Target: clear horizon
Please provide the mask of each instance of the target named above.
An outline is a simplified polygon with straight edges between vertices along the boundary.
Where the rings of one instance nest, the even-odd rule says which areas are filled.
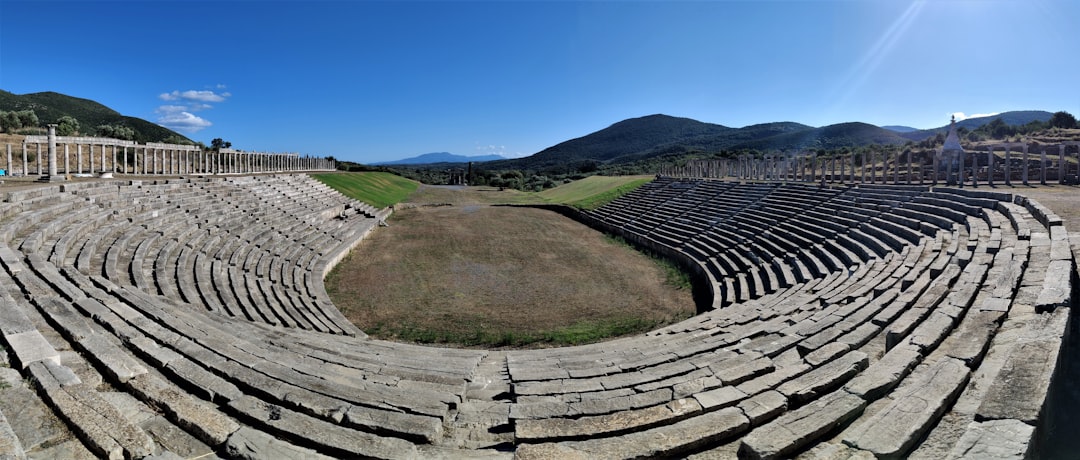
[[[824,1],[612,2],[449,1],[363,2],[232,1],[228,2],[6,1],[0,4],[0,89],[19,94],[52,91],[97,101],[121,113],[159,123],[206,144],[218,136],[245,150],[292,151],[366,163],[397,160],[434,152],[521,157],[624,120],[659,113],[733,127],[780,121],[820,126],[853,121],[925,129],[946,125],[953,113],[960,119],[1014,110],[1066,111],[1080,116],[1080,64],[1074,59],[1080,40],[1074,31],[1080,3],[1067,0]]]

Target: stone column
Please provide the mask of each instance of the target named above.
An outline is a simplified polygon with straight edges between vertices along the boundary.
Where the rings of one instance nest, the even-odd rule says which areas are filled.
[[[70,158],[69,145],[65,143],[64,146],[64,164],[65,176],[70,174]]]
[[[913,164],[912,151],[908,149],[906,153],[907,155],[907,184],[910,185],[912,184]]]
[[[987,165],[988,170],[987,185],[993,188],[994,162],[994,155],[993,151],[994,149],[993,145],[988,146]]]
[[[1065,180],[1066,171],[1065,170],[1065,152],[1066,144],[1060,144],[1059,147],[1058,173],[1058,180],[1059,184],[1064,184]]]
[[[867,152],[863,150],[862,155],[862,163],[860,169],[860,183],[865,185],[866,181],[866,177],[867,157]]]
[[[939,173],[940,164],[939,155],[935,154],[931,154],[933,155],[932,164],[932,169],[933,173],[932,178],[932,185],[935,186],[937,185]]]
[[[1012,186],[1012,152],[1008,149],[1011,147],[1007,144],[1005,144],[1005,185]]]
[[[83,174],[83,164],[82,145],[77,143],[77,162],[76,160],[78,170],[78,174]]]
[[[978,187],[978,181],[977,177],[978,167],[978,163],[977,159],[979,154],[972,152],[972,186],[976,188]]]
[[[22,147],[22,170],[21,172],[23,176],[29,175],[28,164],[29,166],[28,157],[28,152],[27,146],[25,142],[23,142]]]
[[[1029,185],[1029,157],[1028,146],[1026,142],[1025,142],[1022,153],[1023,153],[1022,183],[1025,186]]]
[[[870,179],[870,184],[876,184],[876,155],[874,152],[870,152],[869,155]]]
[[[56,124],[49,124],[47,127],[49,174],[48,181],[60,181],[64,179],[57,175],[56,140]],[[39,168],[41,163],[40,154],[38,158]]]
[[[10,175],[13,174],[12,155],[12,149],[11,144],[7,144],[6,151],[6,175]]]
[[[39,177],[44,175],[42,168],[43,159],[41,151],[41,143],[36,143],[36,154],[37,174]],[[48,158],[46,156],[45,161],[48,161]],[[55,153],[55,147],[54,149],[54,155]]]
[[[1040,156],[1040,185],[1047,185],[1046,180],[1047,159],[1046,150],[1046,146],[1043,146]]]
[[[102,172],[107,172],[106,158],[105,147],[106,147],[103,143],[101,150],[101,168]],[[116,147],[114,143],[113,148],[113,157],[112,155],[113,172],[116,172],[116,157],[115,153],[116,151]]]

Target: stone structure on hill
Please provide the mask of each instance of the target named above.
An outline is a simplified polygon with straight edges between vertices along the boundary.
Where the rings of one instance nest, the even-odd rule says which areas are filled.
[[[964,151],[960,143],[956,130],[956,121],[954,115],[951,120],[949,130],[942,147],[938,155],[938,161],[945,169],[946,185],[957,185],[963,186],[965,161],[964,160]],[[938,172],[935,171],[935,178]]]

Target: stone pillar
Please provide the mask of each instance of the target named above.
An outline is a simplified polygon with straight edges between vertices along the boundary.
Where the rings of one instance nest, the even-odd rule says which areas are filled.
[[[994,160],[993,145],[988,146],[987,165],[988,170],[987,185],[993,187],[994,164]]]
[[[1005,147],[1005,157],[1004,172],[1005,186],[1011,186],[1011,154],[1010,145],[1006,144]]]
[[[1046,180],[1047,160],[1046,149],[1044,145],[1040,154],[1040,185],[1047,185]]]
[[[77,162],[76,160],[78,170],[78,174],[83,174],[83,165],[82,144],[76,144],[77,150]]]
[[[962,151],[954,153],[956,160],[956,164],[957,172],[956,181],[961,189],[964,185],[965,179],[963,175],[965,170],[964,168],[966,160],[966,158]]]
[[[972,186],[976,188],[978,187],[978,181],[977,177],[978,167],[978,163],[977,159],[979,154],[972,152]]]
[[[28,164],[29,166],[28,157],[28,152],[27,146],[25,142],[23,142],[22,147],[22,171],[23,176],[29,175]]]
[[[906,151],[907,157],[907,182],[906,180],[907,185],[912,185],[913,163],[912,153],[911,149]]]
[[[123,146],[123,172],[124,174],[128,174],[129,169],[128,168],[128,157],[127,146]],[[115,153],[115,148],[114,151]]]
[[[1028,146],[1025,141],[1023,148],[1023,157],[1022,180],[1022,184],[1026,186],[1029,185],[1029,157]]]
[[[102,172],[107,172],[105,146],[103,143],[101,150],[101,168]],[[113,172],[116,172],[116,147],[114,143],[113,148],[112,162],[113,166]]]
[[[939,155],[933,153],[933,158],[932,162],[933,164],[932,168],[933,172],[932,179],[932,186],[936,186],[938,181],[939,171],[940,164]]]
[[[57,125],[55,124],[49,124],[47,127],[49,174],[48,181],[60,181],[64,179],[57,175],[56,129]],[[41,159],[39,154],[38,161],[40,167]]]
[[[1058,183],[1063,184],[1065,180],[1065,152],[1066,144],[1061,144],[1057,147],[1059,148],[1058,171]]]
[[[867,152],[863,150],[862,157],[862,163],[860,169],[860,184],[866,184],[866,178],[867,156]]]
[[[870,184],[876,184],[876,155],[874,152],[870,152],[869,155],[870,179]]]
[[[13,174],[12,155],[12,149],[11,144],[7,144],[6,151],[6,175],[10,175]]]
[[[65,176],[70,174],[70,158],[69,145],[65,143],[64,146],[64,164]]]

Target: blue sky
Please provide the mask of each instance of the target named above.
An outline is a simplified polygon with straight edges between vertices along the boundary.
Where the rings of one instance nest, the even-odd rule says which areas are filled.
[[[0,0],[0,89],[19,94],[53,91],[98,101],[122,113],[161,123],[205,143],[220,136],[242,149],[297,152],[365,162],[391,160],[442,150],[464,155],[525,156],[628,118],[660,113],[735,127],[774,121],[793,121],[815,126],[851,121],[930,128],[947,124],[950,113],[981,114],[1030,109],[1080,113],[1080,4],[1075,0],[785,1],[655,2],[645,1],[368,2],[206,1],[77,2]]]

